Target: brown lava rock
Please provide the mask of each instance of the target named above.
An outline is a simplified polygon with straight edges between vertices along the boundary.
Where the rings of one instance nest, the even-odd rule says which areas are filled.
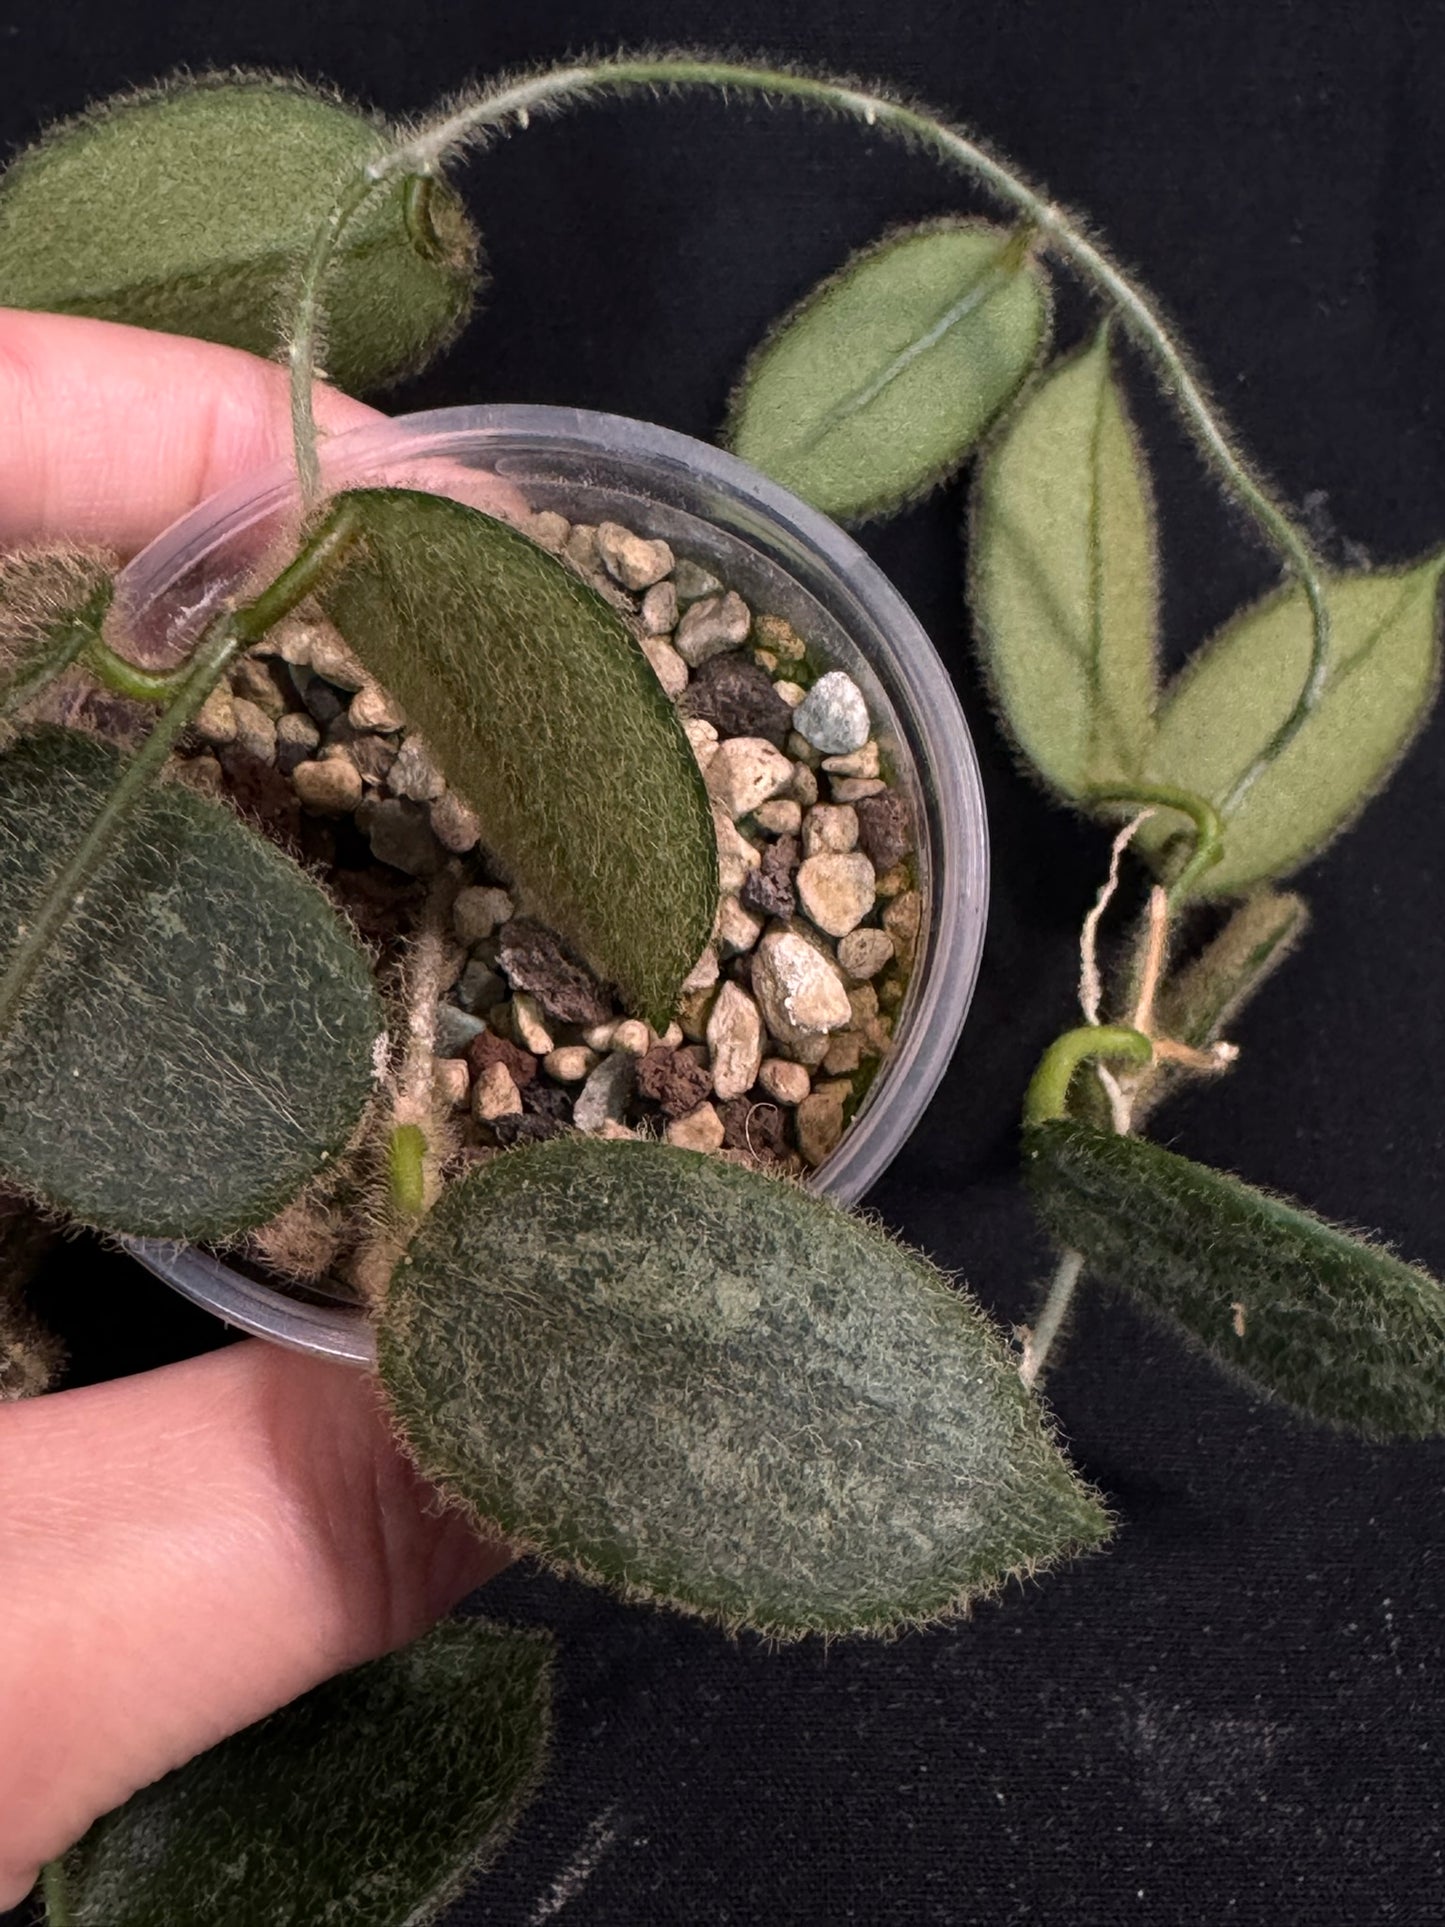
[[[613,1015],[611,1005],[587,970],[568,955],[557,935],[531,919],[514,917],[503,926],[497,958],[513,987],[532,994],[548,1013],[562,1022],[585,1026],[605,1022]]]
[[[707,1098],[711,1088],[710,1074],[684,1051],[654,1045],[639,1062],[636,1074],[636,1087],[643,1096],[658,1104],[668,1118],[678,1118],[688,1114]]]
[[[505,1148],[513,1148],[520,1144],[543,1142],[561,1134],[567,1128],[563,1122],[542,1114],[526,1111],[500,1117],[494,1120],[489,1127],[498,1143]]]
[[[465,1057],[475,1080],[493,1063],[503,1063],[520,1091],[529,1085],[537,1074],[538,1062],[536,1056],[487,1029],[474,1037],[466,1047]]]
[[[792,918],[797,908],[793,879],[801,858],[798,838],[785,835],[764,847],[759,867],[749,872],[739,892],[739,900],[744,907],[766,917]]]
[[[756,663],[732,653],[711,658],[697,668],[677,707],[684,716],[709,722],[716,727],[720,738],[742,737],[761,738],[782,750],[792,725],[792,711],[778,694],[767,672]]]
[[[860,798],[853,804],[858,820],[858,846],[872,862],[876,871],[882,873],[891,869],[911,851],[912,840],[906,804],[896,791],[889,789],[874,795]]]

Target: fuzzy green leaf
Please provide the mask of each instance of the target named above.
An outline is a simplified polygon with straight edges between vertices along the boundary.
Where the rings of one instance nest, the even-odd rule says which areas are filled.
[[[1299,895],[1261,890],[1239,904],[1203,950],[1160,988],[1156,1017],[1161,1033],[1201,1050],[1221,1036],[1225,1028],[1290,954],[1308,923],[1308,909]]]
[[[450,1621],[405,1649],[330,1681],[153,1784],[94,1826],[62,1863],[71,1927],[427,1927],[497,1855],[542,1775],[550,1727],[551,1649],[548,1638],[476,1621]]]
[[[101,1228],[150,1236],[218,1240],[272,1217],[350,1138],[373,1085],[373,1047],[384,1026],[368,959],[326,900],[295,865],[226,810],[173,785],[145,795],[21,1004],[15,1027],[0,1047],[0,1176],[33,1195]],[[87,829],[122,768],[118,753],[79,736],[47,730],[0,759],[0,959],[7,953],[57,868]]]
[[[329,211],[341,183],[393,144],[385,124],[330,95],[273,75],[181,76],[153,89],[117,97],[48,132],[0,177],[0,304],[105,318],[200,337],[270,356],[282,345],[295,266]],[[326,287],[328,375],[352,393],[374,388],[418,370],[454,337],[470,311],[477,284],[477,240],[456,197],[444,184],[396,180],[349,229]]]
[[[652,1143],[568,1138],[507,1154],[447,1191],[393,1277],[378,1337],[381,1376],[402,1433],[427,1476],[552,1564],[643,1598],[785,1638],[811,1631],[880,1630],[949,1613],[1005,1580],[1105,1537],[1108,1519],[1056,1449],[996,1330],[965,1295],[876,1228],[801,1189],[718,1159]]]
[[[1445,1289],[1427,1274],[1293,1205],[1147,1142],[1060,1120],[1030,1127],[1025,1134],[1026,1168],[1035,1202],[1050,1234],[1063,1247],[1083,1252],[1091,1271],[1165,1313],[1237,1374],[1313,1417],[1377,1439],[1426,1437],[1445,1431]]]
[[[1040,352],[1049,324],[1047,281],[1014,235],[978,221],[950,220],[893,232],[854,257],[792,310],[750,359],[732,399],[725,438],[735,452],[829,514],[858,519],[891,512],[923,494],[954,471],[1024,381]]]
[[[1333,633],[1330,671],[1320,704],[1282,756],[1261,776],[1225,827],[1223,860],[1200,877],[1198,894],[1238,895],[1255,883],[1288,874],[1327,844],[1385,782],[1430,710],[1439,677],[1437,594],[1444,558],[1435,557],[1408,571],[1366,573],[1336,578],[1327,586]],[[1310,659],[1312,628],[1303,590],[1293,588],[1267,599],[1230,622],[1184,671],[1161,712],[1146,775],[1220,802],[1287,718],[1303,687]],[[1139,847],[1158,852],[1181,821],[1162,816],[1143,826]]]
[[[1014,413],[979,467],[972,500],[972,606],[989,679],[1003,716],[1023,753],[1051,788],[1076,801],[1118,782],[1136,781],[1147,754],[1157,696],[1158,544],[1148,474],[1110,359],[1107,331],[1101,330],[1087,349],[1050,372]]]
[[[599,976],[616,984],[631,1006],[665,1029],[681,985],[710,937],[719,893],[715,831],[701,775],[679,721],[632,633],[601,596],[514,528],[443,496],[394,489],[349,492],[362,517],[363,547],[323,596],[327,611],[362,662],[401,703],[454,786],[482,818],[484,842],[527,890],[539,916],[575,945]]]

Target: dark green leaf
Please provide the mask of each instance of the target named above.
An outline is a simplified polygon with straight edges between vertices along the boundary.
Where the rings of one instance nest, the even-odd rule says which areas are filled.
[[[550,1726],[551,1648],[548,1638],[474,1621],[452,1621],[409,1647],[325,1684],[162,1779],[96,1824],[62,1864],[72,1927],[427,1927],[498,1853],[542,1774]]]
[[[1238,895],[1257,882],[1284,876],[1316,853],[1354,817],[1390,774],[1431,707],[1439,675],[1437,589],[1445,558],[1435,557],[1409,571],[1337,577],[1327,588],[1333,627],[1331,667],[1321,703],[1283,755],[1259,778],[1225,828],[1223,861],[1203,874],[1196,889],[1206,895]],[[1294,588],[1266,600],[1232,620],[1184,671],[1161,712],[1147,776],[1220,802],[1286,719],[1305,684],[1313,630],[1302,590]],[[1146,823],[1137,841],[1143,849],[1158,849],[1182,821],[1169,815]]]
[[[681,725],[632,633],[601,596],[514,528],[443,496],[396,489],[349,492],[361,515],[365,546],[323,597],[328,612],[362,662],[403,706],[457,791],[480,813],[485,843],[526,889],[539,916],[577,947],[599,976],[616,984],[632,1007],[665,1029],[680,987],[711,935],[718,899],[716,839],[706,791]]]
[[[973,490],[971,603],[992,689],[1013,737],[1049,786],[1075,801],[1120,782],[1137,781],[1149,746],[1157,694],[1157,541],[1148,474],[1110,360],[1107,332],[1101,331],[1087,350],[1051,371],[1012,415],[980,466]]]
[[[395,1274],[378,1337],[382,1379],[401,1430],[426,1475],[553,1564],[644,1598],[784,1637],[811,1631],[880,1630],[957,1611],[970,1598],[1106,1536],[1108,1519],[1059,1454],[997,1331],[964,1294],[877,1229],[798,1188],[715,1158],[655,1144],[574,1137],[507,1154],[446,1192]]]
[[[1031,1127],[1025,1134],[1026,1167],[1036,1206],[1058,1244],[1083,1253],[1092,1272],[1171,1316],[1224,1364],[1307,1414],[1377,1439],[1430,1436],[1445,1430],[1445,1290],[1429,1275],[1292,1205],[1154,1145],[1061,1120]]]
[[[105,318],[208,339],[270,356],[282,345],[296,263],[329,211],[342,182],[393,145],[384,123],[326,94],[272,75],[180,76],[153,89],[116,97],[49,132],[0,178],[0,304]],[[454,337],[470,310],[477,282],[477,239],[450,188],[398,179],[381,192],[348,231],[327,286],[326,369],[333,381],[354,393],[415,373]]]
[[[897,509],[951,474],[1023,382],[1040,351],[1048,326],[1047,282],[1014,235],[977,221],[950,220],[894,232],[856,256],[784,318],[747,366],[732,400],[725,439],[738,454],[831,515],[861,519]]]
[[[222,1239],[272,1216],[351,1137],[373,1085],[373,1051],[384,1026],[368,959],[324,897],[292,862],[224,809],[172,785],[144,797],[21,1004],[16,1026],[0,1050],[0,1175],[41,1199],[101,1228],[160,1237]],[[0,958],[7,953],[49,880],[91,822],[122,767],[119,754],[80,736],[44,731],[0,759]]]

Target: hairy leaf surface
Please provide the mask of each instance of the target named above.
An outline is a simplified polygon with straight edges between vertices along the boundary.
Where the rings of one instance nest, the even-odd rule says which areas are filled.
[[[450,1621],[405,1649],[334,1679],[168,1775],[98,1822],[63,1861],[72,1927],[428,1927],[498,1853],[542,1774],[550,1728],[551,1646],[546,1636],[474,1621]]]
[[[1101,330],[1087,350],[1056,368],[1027,396],[984,457],[974,485],[972,512],[972,608],[992,690],[1015,741],[1046,783],[1076,802],[1117,782],[1137,781],[1147,753],[1157,697],[1158,544],[1147,471],[1110,358],[1107,332]]]
[[[221,1239],[273,1216],[350,1137],[373,1086],[372,1052],[384,1025],[368,958],[327,901],[295,864],[223,808],[166,785],[142,798],[21,1004],[15,1026],[0,1044],[0,1176],[100,1228],[158,1237]],[[87,829],[120,773],[121,756],[87,738],[47,730],[0,758],[0,961],[8,953],[50,879]]]
[[[952,474],[1023,381],[1039,354],[1048,326],[1048,284],[1009,232],[977,221],[945,221],[895,232],[861,253],[802,300],[754,354],[733,397],[725,438],[735,452],[831,515],[861,519],[893,511]]]
[[[1426,1437],[1445,1430],[1445,1289],[1429,1275],[1298,1207],[1138,1138],[1118,1136],[1059,1119],[1025,1132],[1026,1170],[1040,1216],[1059,1245],[1081,1252],[1098,1278],[1126,1288],[1185,1328],[1223,1364],[1307,1414],[1375,1439]]]
[[[528,892],[538,916],[574,944],[599,976],[616,984],[633,1007],[665,1029],[681,985],[710,937],[718,896],[716,840],[706,790],[686,736],[637,641],[612,607],[563,565],[510,526],[443,496],[398,489],[349,491],[361,517],[364,545],[323,596],[326,609],[361,661],[398,699],[430,745],[449,781],[482,818],[483,840]]]
[[[445,1193],[395,1274],[380,1326],[380,1369],[397,1422],[426,1475],[552,1563],[638,1596],[785,1637],[811,1631],[879,1630],[956,1610],[972,1596],[1106,1536],[1108,1518],[1059,1454],[997,1331],[967,1297],[879,1230],[800,1189],[715,1158],[655,1144],[574,1137],[506,1154]]]
[[[1430,710],[1439,677],[1437,591],[1444,558],[1435,557],[1410,570],[1341,576],[1327,585],[1333,632],[1330,668],[1322,700],[1292,743],[1259,778],[1225,828],[1223,860],[1202,875],[1196,890],[1203,895],[1236,895],[1257,882],[1282,877],[1316,854],[1383,785]],[[1303,590],[1294,588],[1265,600],[1229,623],[1184,671],[1161,712],[1147,773],[1155,780],[1181,787],[1220,803],[1292,711],[1305,681],[1311,654],[1312,626]],[[1181,819],[1158,817],[1145,825],[1138,840],[1143,849],[1159,849]]]
[[[326,93],[271,75],[178,76],[154,89],[118,96],[49,131],[0,177],[0,304],[111,319],[207,339],[270,356],[284,343],[288,295],[300,256],[313,240],[342,183],[393,144],[384,123]],[[400,178],[378,194],[346,234],[325,291],[327,373],[351,393],[374,388],[416,371],[452,339],[469,313],[477,283],[477,240],[454,193],[439,181],[421,188]]]

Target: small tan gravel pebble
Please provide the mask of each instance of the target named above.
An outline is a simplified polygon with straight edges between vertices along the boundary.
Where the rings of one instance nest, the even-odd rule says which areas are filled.
[[[673,551],[665,541],[645,539],[619,524],[605,522],[597,526],[596,535],[597,548],[603,564],[613,579],[632,591],[644,590],[670,573],[674,565]]]
[[[318,627],[311,633],[310,664],[316,673],[337,688],[353,692],[360,691],[369,680],[363,667],[334,630]]]
[[[847,853],[856,850],[858,837],[858,820],[856,812],[850,806],[833,804],[817,804],[806,813],[802,829],[802,843],[804,855],[810,857],[824,853]]]
[[[595,573],[601,566],[596,526],[579,523],[573,526],[564,544],[564,554],[583,573]]]
[[[844,1122],[842,1098],[830,1092],[813,1092],[798,1105],[796,1113],[796,1128],[799,1147],[806,1162],[815,1167],[821,1164],[836,1146],[843,1132]]]
[[[653,1043],[653,1036],[648,1025],[639,1019],[625,1019],[618,1023],[613,1031],[610,1049],[614,1051],[624,1051],[635,1056],[644,1056]]]
[[[719,963],[716,949],[710,944],[701,954],[689,975],[685,978],[680,988],[684,995],[710,989],[719,979]]]
[[[874,867],[864,855],[856,853],[825,853],[807,858],[796,872],[795,885],[801,907],[810,920],[832,937],[841,937],[854,929],[873,908],[876,899]]]
[[[807,692],[802,686],[790,680],[781,679],[774,682],[775,693],[791,708],[795,709],[805,700]]]
[[[792,781],[792,764],[772,745],[760,737],[735,737],[720,743],[704,771],[709,794],[735,819],[752,813],[762,804],[781,793]]]
[[[469,947],[491,936],[498,926],[510,920],[515,911],[513,899],[502,889],[489,886],[473,886],[460,890],[453,905],[453,925],[459,939]]]
[[[640,1135],[637,1131],[615,1119],[607,1118],[596,1128],[595,1135],[600,1138],[610,1140],[634,1140]]]
[[[790,758],[814,771],[821,766],[821,753],[796,731],[791,731],[784,746]]]
[[[791,795],[798,801],[801,808],[805,810],[817,804],[819,795],[819,788],[816,774],[806,763],[795,761],[793,767],[793,776],[790,788]]]
[[[772,836],[797,835],[801,829],[803,812],[801,804],[792,798],[781,797],[762,804],[754,814],[759,826]]]
[[[864,1036],[860,1031],[849,1029],[834,1033],[830,1036],[828,1049],[823,1059],[822,1069],[830,1075],[835,1075],[856,1072],[860,1065],[865,1044]]]
[[[265,660],[248,655],[237,660],[231,674],[233,693],[259,706],[274,722],[285,712],[286,701]]]
[[[739,955],[751,950],[761,936],[764,919],[743,907],[736,896],[728,895],[722,899],[718,914],[715,935],[720,955],[724,957]]]
[[[740,645],[746,640],[751,626],[751,611],[737,592],[730,591],[720,596],[710,596],[690,606],[679,622],[675,634],[675,646],[690,667],[695,668],[705,661]]]
[[[610,1051],[618,1020],[612,1019],[583,1029],[583,1039],[587,1047],[600,1055]]]
[[[193,721],[192,727],[201,739],[216,746],[227,746],[236,741],[237,727],[233,695],[225,683],[220,683],[209,693]]]
[[[206,754],[181,760],[174,767],[174,778],[196,794],[221,800],[226,792],[225,774],[220,763],[213,755]]]
[[[678,1022],[684,1037],[694,1043],[701,1043],[705,1038],[707,1021],[717,994],[715,984],[689,991],[684,988],[677,1005]]]
[[[533,516],[528,532],[533,540],[553,553],[560,553],[571,532],[571,526],[566,517],[555,511],[541,511]]]
[[[641,606],[641,618],[644,629],[651,636],[662,636],[670,633],[677,623],[679,612],[676,588],[672,582],[657,582],[646,591]]]
[[[863,798],[877,795],[885,791],[887,786],[880,778],[832,777],[830,781],[830,792],[834,802],[851,804]]]
[[[583,1045],[556,1047],[543,1058],[543,1070],[555,1081],[565,1084],[582,1082],[599,1061],[597,1052]]]
[[[847,754],[824,757],[821,767],[827,773],[841,777],[878,778],[880,773],[880,758],[877,742],[870,740],[859,749]]]
[[[232,699],[236,728],[235,747],[267,764],[275,761],[277,743],[276,722],[261,707],[246,698],[238,696]]]
[[[664,1048],[675,1049],[683,1044],[684,1038],[680,1024],[674,1019],[658,1039],[658,1043]]]
[[[277,763],[283,774],[290,775],[301,761],[313,758],[319,746],[320,732],[310,716],[300,711],[282,715],[277,722]]]
[[[686,688],[689,681],[689,672],[686,664],[674,648],[660,637],[650,635],[643,638],[641,645],[666,695],[674,701]]]
[[[872,978],[894,957],[894,941],[887,931],[870,928],[858,928],[840,938],[837,949],[838,962],[848,976],[861,980]]]
[[[436,1101],[445,1107],[458,1108],[467,1104],[471,1083],[468,1066],[462,1059],[454,1057],[435,1058],[432,1066],[433,1088]]]
[[[809,1095],[811,1082],[806,1066],[786,1059],[772,1057],[762,1060],[757,1080],[762,1089],[777,1102],[788,1107],[794,1107]]]
[[[422,738],[410,734],[404,739],[387,775],[387,785],[393,794],[418,802],[431,802],[440,797],[446,787],[445,778],[432,759]]]
[[[504,1063],[494,1062],[483,1069],[472,1086],[471,1101],[473,1114],[479,1121],[489,1123],[501,1117],[521,1114],[523,1109],[519,1090],[510,1072]]]
[[[922,901],[918,890],[908,890],[892,900],[883,913],[883,927],[894,939],[896,952],[905,972],[912,968],[913,954],[921,926],[922,912]]]
[[[512,1028],[517,1042],[534,1055],[545,1058],[555,1048],[555,1040],[543,1016],[542,1010],[535,997],[525,992],[517,991],[511,1001]]]
[[[706,1037],[711,1059],[713,1085],[717,1096],[724,1100],[743,1095],[756,1082],[763,1055],[763,1023],[756,1004],[735,982],[723,983],[707,1024]]]
[[[740,891],[750,872],[757,869],[761,862],[761,853],[736,827],[728,813],[720,805],[714,804],[712,813],[716,838],[719,867],[719,884],[722,892],[735,894]]]
[[[835,968],[820,951],[794,931],[772,930],[765,934],[753,956],[751,985],[770,1032],[781,1041],[795,1046],[848,1024],[851,1015],[846,990]]]
[[[761,642],[784,660],[799,661],[806,655],[806,645],[784,618],[771,614],[763,614],[756,618],[755,628]]]
[[[433,833],[444,848],[452,854],[464,854],[476,847],[480,840],[481,830],[480,818],[454,791],[447,791],[429,806],[429,819]]]
[[[694,756],[705,775],[718,748],[718,736],[716,726],[700,718],[687,718],[684,723],[684,730],[693,749]]]
[[[361,801],[363,789],[360,773],[349,757],[342,752],[322,760],[299,763],[292,773],[292,781],[303,804],[313,812],[339,816],[352,812]]]
[[[907,865],[901,862],[889,869],[878,874],[876,886],[877,894],[880,899],[893,899],[909,888],[911,882]]]
[[[391,733],[402,729],[405,724],[405,715],[399,705],[376,682],[367,682],[353,697],[347,713],[349,722],[358,730]]]
[[[721,1149],[724,1141],[725,1127],[712,1103],[704,1102],[693,1111],[681,1118],[670,1120],[665,1129],[665,1138],[670,1144],[682,1148],[711,1153]]]

